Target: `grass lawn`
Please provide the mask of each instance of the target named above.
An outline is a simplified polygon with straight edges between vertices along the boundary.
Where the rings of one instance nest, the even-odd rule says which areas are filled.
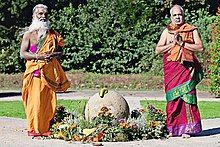
[[[201,118],[203,119],[216,118],[220,118],[220,102],[212,102],[204,101],[200,101],[199,103],[198,101],[198,105],[200,112]],[[148,101],[144,100],[140,102],[141,104],[144,108],[146,107],[148,103],[153,105],[158,108],[164,111],[165,111],[166,103],[166,101]]]
[[[23,105],[21,101],[0,101],[0,116],[12,117],[19,118],[26,118]],[[62,105],[66,107],[66,109],[73,110],[81,114],[84,114],[84,108],[86,104],[87,100],[58,100],[57,106],[58,104],[58,106]]]
[[[21,118],[26,118],[23,106],[21,101],[0,101],[0,116],[12,117]],[[198,103],[202,119],[215,118],[220,118],[220,102],[212,102],[202,101]],[[66,107],[66,109],[73,110],[74,110],[80,114],[83,114],[84,112],[84,108],[86,104],[87,100],[58,100],[58,105],[62,105]],[[143,100],[142,102],[141,100],[141,105],[145,108],[149,102],[149,104],[153,104],[154,106],[163,110],[165,110],[166,101],[149,101]]]

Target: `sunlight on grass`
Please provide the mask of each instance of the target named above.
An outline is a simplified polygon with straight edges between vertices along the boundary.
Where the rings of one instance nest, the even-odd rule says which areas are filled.
[[[0,101],[0,116],[12,117],[19,118],[26,118],[23,105],[21,101]],[[220,118],[220,102],[213,102],[201,101],[203,102],[199,102],[198,104],[202,119],[215,118]],[[87,102],[87,100],[58,100],[58,104],[56,105],[60,106],[63,105],[67,110],[74,111],[78,112],[80,114],[84,114],[84,109]],[[163,110],[164,111],[165,111],[166,103],[165,101],[155,101],[151,100],[149,101],[143,100],[139,102],[141,103],[141,104],[144,108],[148,105],[146,104],[151,104],[155,106],[155,107]]]
[[[23,105],[21,101],[0,101],[0,116],[10,117],[21,118],[26,118],[26,117]],[[81,114],[84,114],[84,108],[86,104],[87,100],[58,100],[57,106],[58,104],[58,106],[62,105],[66,107],[66,109],[75,111]]]
[[[74,111],[80,114],[84,114],[84,109],[86,104],[88,100],[58,100],[58,104],[56,105],[60,106],[63,105],[67,110]]]
[[[200,112],[201,118],[203,119],[216,118],[220,118],[220,102],[212,102],[204,101],[200,101],[199,103],[198,101],[198,105]],[[165,111],[166,105],[166,101],[157,101],[153,100],[145,101],[147,100],[144,100],[140,101],[142,107],[143,105],[144,109],[148,104],[151,104],[160,109],[164,111]]]
[[[12,117],[21,118],[25,118],[26,116],[24,112],[24,108],[22,102],[20,101],[0,101],[0,116]]]

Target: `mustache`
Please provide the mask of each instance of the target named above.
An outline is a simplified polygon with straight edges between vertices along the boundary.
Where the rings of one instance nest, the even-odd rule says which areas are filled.
[[[40,18],[39,21],[44,21],[44,22],[48,20],[45,18]]]

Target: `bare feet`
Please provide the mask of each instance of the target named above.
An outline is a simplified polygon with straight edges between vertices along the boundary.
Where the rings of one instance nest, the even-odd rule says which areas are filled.
[[[52,135],[53,134],[49,131],[44,133],[43,132],[42,136],[48,137]]]
[[[190,135],[188,134],[182,134],[182,138],[187,138],[185,139],[190,138]]]
[[[169,133],[168,136],[168,138],[173,136],[172,133]]]
[[[39,133],[37,133],[33,131],[28,131],[28,136],[30,136],[37,137],[42,135]]]

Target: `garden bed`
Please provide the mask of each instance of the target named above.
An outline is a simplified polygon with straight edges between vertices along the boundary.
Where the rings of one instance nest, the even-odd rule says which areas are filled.
[[[68,141],[78,141],[87,143],[88,142],[122,142],[139,140],[156,139],[167,138],[167,130],[165,124],[166,117],[165,112],[161,110],[156,108],[152,105],[148,105],[146,109],[141,109],[133,110],[128,118],[115,118],[112,114],[110,109],[106,107],[102,107],[95,118],[91,121],[85,120],[83,116],[78,115],[75,111],[69,112],[64,108],[66,107],[61,106],[57,108],[55,117],[51,127],[52,134],[52,138],[57,139],[62,139]]]

